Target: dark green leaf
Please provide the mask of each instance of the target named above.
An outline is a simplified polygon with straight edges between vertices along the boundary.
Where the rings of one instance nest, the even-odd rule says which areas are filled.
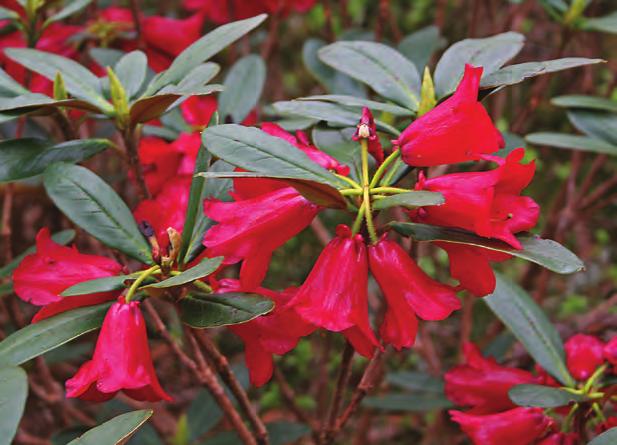
[[[380,210],[392,207],[399,206],[410,208],[414,208],[426,206],[442,205],[445,201],[442,193],[421,191],[411,191],[409,192],[392,195],[375,201],[372,206],[376,210]]]
[[[140,232],[130,211],[126,205],[110,186],[95,174],[83,167],[60,163],[56,163],[46,170],[44,176],[44,185],[50,197],[69,219],[108,246],[116,249],[145,264],[152,264],[151,251],[147,242]]]
[[[411,394],[388,394],[383,396],[369,397],[365,398],[362,403],[363,406],[380,410],[387,411],[418,412],[422,412],[445,409],[454,406],[445,396],[433,393],[419,392]]]
[[[512,387],[508,392],[510,399],[517,405],[527,407],[556,408],[569,405],[574,402],[582,402],[588,399],[586,396],[573,393],[564,389],[533,384],[523,384]]]
[[[220,66],[218,64],[211,62],[207,62],[196,67],[192,70],[178,83],[177,88],[178,90],[185,91],[201,87],[205,85],[217,75],[220,70]]]
[[[617,426],[610,429],[597,436],[587,444],[590,445],[614,445],[617,441]]]
[[[617,113],[617,101],[601,97],[578,95],[564,95],[552,99],[551,103],[557,106],[572,108],[581,108],[612,112]]]
[[[124,283],[128,280],[133,280],[137,278],[138,273],[134,274],[131,274],[99,278],[82,282],[74,285],[64,290],[60,295],[66,297],[68,296],[85,295],[96,293],[120,290],[126,287]]]
[[[4,7],[0,7],[0,20],[6,20],[19,21],[20,17],[16,12]]]
[[[196,328],[209,328],[243,323],[251,320],[257,317],[268,313],[273,310],[274,304],[270,299],[256,294],[227,293],[214,295],[202,294],[196,294],[185,297],[180,302],[181,318],[184,323]]]
[[[398,50],[417,66],[418,73],[423,73],[424,67],[428,64],[433,53],[446,45],[446,40],[441,36],[437,27],[432,25],[426,27],[406,36],[398,45]]]
[[[0,367],[11,366],[16,366],[26,362],[31,359],[47,352],[101,326],[103,320],[111,303],[106,303],[101,305],[80,308],[68,311],[27,326],[11,334],[0,343]]]
[[[226,77],[224,83],[224,89],[219,98],[218,107],[223,122],[226,122],[227,116],[231,116],[234,123],[241,123],[256,105],[262,92],[266,76],[266,67],[262,58],[257,55],[248,55],[237,61],[232,67]]]
[[[386,381],[391,384],[409,390],[414,391],[431,392],[440,394],[444,394],[444,384],[442,380],[432,375],[420,372],[406,371],[399,372],[386,374]]]
[[[560,148],[579,150],[613,155],[617,155],[617,146],[591,137],[549,132],[539,132],[526,135],[525,139],[528,143],[539,145],[545,145]]]
[[[517,32],[507,32],[486,38],[476,39],[466,39],[455,43],[446,50],[437,64],[434,75],[435,91],[438,98],[444,97],[452,93],[455,89],[463,75],[465,64],[470,64],[474,66],[482,66],[484,78],[497,70],[516,55],[523,48],[525,37]]]
[[[8,367],[0,369],[0,445],[10,445],[12,441],[23,413],[28,392],[28,381],[26,373],[20,367]]]
[[[212,274],[219,267],[223,260],[223,257],[217,257],[213,258],[205,258],[200,263],[193,267],[184,271],[178,275],[174,276],[162,281],[147,286],[147,288],[165,288],[184,285]]]
[[[537,363],[550,374],[565,385],[571,386],[575,383],[566,366],[563,345],[558,333],[542,310],[524,290],[501,275],[495,272],[497,284],[493,293],[483,299],[493,311],[524,346]]]
[[[202,389],[198,392],[196,397],[189,406],[187,412],[187,423],[190,441],[193,442],[212,429],[222,419],[223,414],[218,405],[212,396],[208,391]]]
[[[29,90],[25,88],[20,84],[16,81],[2,69],[0,67],[0,97],[12,97],[18,95],[24,94],[28,94]]]
[[[108,48],[91,48],[88,52],[91,57],[102,67],[114,67],[118,62],[126,53],[120,50]]]
[[[125,90],[128,98],[134,97],[140,90],[146,77],[148,65],[147,66],[148,61],[147,57],[142,51],[136,50],[122,56],[115,65],[114,71]]]
[[[582,27],[586,30],[617,34],[617,11],[614,12],[605,16],[593,18],[585,18],[582,23]]]
[[[118,445],[126,443],[126,440],[152,416],[153,410],[140,410],[123,414],[112,419],[88,431],[66,445]]]
[[[299,423],[284,421],[278,421],[276,422],[268,423],[266,426],[269,436],[271,445],[288,445],[296,442],[301,438],[310,433],[311,429],[307,425]]]
[[[90,4],[93,0],[72,0],[68,5],[50,17],[46,20],[43,26],[45,27],[55,22],[60,21],[80,11]]]
[[[319,50],[319,57],[322,61],[336,69],[366,84],[380,95],[412,110],[417,110],[419,103],[421,82],[420,77],[415,66],[397,51],[388,46],[379,43],[359,41],[351,42],[335,42]]]
[[[584,265],[580,259],[570,251],[555,241],[545,239],[529,234],[520,234],[516,237],[524,247],[520,250],[515,249],[503,241],[481,237],[472,233],[459,229],[412,223],[391,223],[392,227],[400,233],[419,241],[439,241],[471,245],[505,253],[522,258],[540,265],[554,272],[564,274],[573,273],[584,269]]]
[[[39,175],[51,164],[57,162],[80,162],[111,146],[110,140],[102,139],[82,139],[65,142],[54,146],[50,141],[26,138],[4,141],[0,142],[0,182],[7,182]]]
[[[99,113],[101,112],[99,108],[86,101],[77,99],[56,100],[42,94],[30,93],[26,93],[16,97],[4,98],[0,98],[0,111],[7,113],[11,112],[23,114],[28,113],[39,115],[51,114],[55,108],[62,107],[72,108]]]
[[[361,182],[361,150],[358,142],[351,140],[356,128],[328,129],[323,129],[318,127],[314,127],[311,134],[312,140],[315,146],[336,159],[341,163],[350,167],[350,177],[358,182]],[[370,164],[372,157],[369,157]]]
[[[397,116],[408,116],[412,114],[408,109],[393,104],[380,102],[367,99],[359,98],[353,96],[341,95],[314,95],[316,96],[302,97],[295,100],[310,101],[321,101],[332,102],[341,105],[351,107],[369,107],[373,112],[378,111],[386,112]]]
[[[13,293],[13,283],[9,281],[9,282],[4,283],[0,284],[0,298],[4,297]]]
[[[574,126],[580,131],[591,137],[595,138],[615,146],[617,145],[617,114],[608,112],[598,111],[575,110],[571,110],[567,113],[569,119]]]

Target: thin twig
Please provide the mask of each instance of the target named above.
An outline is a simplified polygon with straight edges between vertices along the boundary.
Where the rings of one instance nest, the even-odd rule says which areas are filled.
[[[140,200],[150,199],[151,195],[148,189],[145,179],[142,166],[139,159],[138,145],[139,146],[137,131],[134,129],[128,129],[122,134],[128,157],[130,167],[134,175],[138,185],[138,194]]]
[[[336,422],[343,400],[343,395],[349,381],[354,350],[353,346],[347,341],[342,355],[339,375],[328,413],[323,422],[320,437],[320,442],[324,444],[331,443],[332,440],[336,431]]]
[[[309,426],[313,432],[313,437],[317,443],[319,439],[319,434],[316,422],[303,410],[296,404],[295,397],[295,392],[286,380],[283,374],[278,367],[275,366],[274,371],[274,377],[279,387],[283,399],[287,406],[297,419],[299,421]]]

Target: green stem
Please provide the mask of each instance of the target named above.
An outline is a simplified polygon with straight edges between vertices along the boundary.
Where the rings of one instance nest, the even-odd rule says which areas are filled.
[[[572,421],[574,415],[578,409],[580,404],[576,403],[575,403],[570,410],[562,425],[562,432],[566,433],[570,431],[570,425]]]
[[[378,183],[381,178],[389,166],[400,157],[400,150],[397,149],[389,155],[379,167],[375,173],[369,185],[369,188],[374,188]]]
[[[407,193],[411,191],[411,190],[401,188],[393,187],[375,187],[370,190],[371,195],[372,194],[384,194],[382,193],[396,194]]]
[[[352,188],[361,190],[362,189],[361,185],[357,183],[357,182],[350,178],[342,175],[336,174],[334,174],[336,177],[348,183]]]
[[[395,162],[394,164],[388,171],[381,182],[383,184],[391,184],[394,176],[398,170],[399,167],[402,163],[402,159],[401,161],[400,156]]]
[[[160,266],[156,265],[143,271],[132,284],[129,289],[124,300],[128,303],[133,297],[139,287],[143,282],[145,280],[150,276],[160,271]]]
[[[344,196],[359,196],[363,195],[363,190],[361,189],[357,189],[354,188],[350,189],[343,189],[338,191]]]
[[[596,369],[596,370],[592,375],[586,382],[583,388],[583,393],[588,393],[591,389],[598,378],[603,374],[607,367],[607,364],[605,364],[600,367]]]
[[[365,208],[364,202],[363,202],[360,207],[357,214],[356,218],[352,226],[352,232],[354,235],[358,233],[361,227],[361,224],[364,218]]]
[[[363,198],[365,210],[365,218],[370,239],[372,243],[376,243],[378,239],[374,224],[370,202],[370,189],[368,163],[368,143],[366,139],[361,139],[362,174]]]

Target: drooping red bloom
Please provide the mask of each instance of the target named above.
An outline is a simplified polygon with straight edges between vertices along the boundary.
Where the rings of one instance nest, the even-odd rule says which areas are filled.
[[[446,318],[455,310],[459,309],[461,305],[453,289],[434,280],[423,271],[396,242],[388,240],[384,237],[377,243],[368,247],[370,269],[381,288],[387,301],[388,306],[384,321],[380,329],[380,334],[384,342],[392,344],[396,349],[408,348],[414,344],[417,327],[416,315],[425,320],[441,320]]]
[[[314,331],[315,327],[301,319],[294,310],[286,305],[295,292],[295,289],[289,289],[282,292],[276,292],[260,287],[253,292],[267,297],[274,301],[275,306],[272,312],[245,323],[230,326],[229,329],[241,338],[245,346],[245,359],[251,382],[256,388],[270,381],[273,371],[273,354],[282,355],[292,350],[297,344],[300,338],[309,334]],[[217,293],[234,292],[243,291],[240,282],[236,280],[224,279],[219,281]]]
[[[117,296],[117,292],[111,292],[65,297],[59,296],[63,291],[78,283],[95,279],[117,275],[121,272],[122,266],[111,259],[101,256],[81,254],[76,249],[60,245],[52,241],[48,228],[42,228],[36,236],[36,252],[25,257],[13,273],[13,282],[15,293],[23,300],[38,306],[45,306],[34,316],[34,322],[74,308],[93,305],[113,299]]]
[[[171,401],[171,397],[161,387],[154,369],[148,344],[145,321],[139,307],[139,301],[125,302],[124,297],[120,297],[110,308],[104,320],[96,345],[92,360],[83,364],[75,375],[66,382],[67,397],[99,402],[110,400],[119,390],[135,400],[155,402],[161,400]]]
[[[580,439],[577,433],[563,433],[553,433],[548,436],[539,442],[538,445],[578,445]]]
[[[378,164],[382,163],[384,159],[384,155],[382,146],[376,131],[376,125],[372,113],[368,107],[363,107],[362,116],[355,132],[351,139],[357,141],[363,138],[367,139],[368,143],[368,152],[374,157]],[[368,133],[368,136],[360,133]]]
[[[219,223],[207,231],[203,242],[207,249],[208,257],[225,256],[225,264],[232,264],[243,260],[239,278],[244,289],[255,289],[264,279],[273,251],[308,226],[319,210],[318,206],[307,200],[289,186],[257,197],[233,202],[220,202],[216,200],[207,200],[204,204],[204,213],[210,218]]]
[[[437,225],[462,228],[476,233],[481,236],[500,239],[515,248],[521,249],[520,243],[513,234],[532,228],[536,224],[539,214],[539,205],[529,197],[520,195],[521,191],[528,185],[534,175],[535,163],[524,164],[520,162],[524,155],[524,149],[516,149],[505,159],[494,157],[489,158],[497,163],[498,167],[492,171],[455,173],[428,179],[421,175],[415,189],[439,192],[444,195],[445,203],[440,206],[423,207],[415,213],[415,221]]]
[[[604,347],[603,352],[604,352],[604,356],[607,361],[614,366],[617,366],[617,336],[613,336]]]
[[[143,18],[142,29],[144,39],[147,44],[160,51],[172,57],[176,57],[191,44],[201,37],[205,17],[203,13],[197,13],[187,18],[181,19],[159,16],[148,16]]]
[[[202,129],[209,124],[218,107],[218,103],[216,97],[212,95],[207,95],[205,96],[192,96],[185,100],[180,106],[181,113],[185,121],[194,128]]]
[[[289,303],[305,321],[333,332],[342,332],[358,352],[366,357],[371,355],[378,343],[370,326],[368,314],[368,266],[366,246],[361,235],[353,235],[347,226],[339,225],[336,230],[336,236],[323,250],[305,281]]]
[[[590,335],[580,334],[576,334],[568,339],[564,345],[566,356],[566,363],[569,370],[573,377],[577,380],[583,381],[588,379],[594,372],[594,371],[604,363],[604,344],[596,337]]]
[[[490,117],[478,99],[479,84],[484,68],[466,65],[464,75],[453,95],[435,108],[419,118],[409,125],[393,143],[400,147],[403,161],[410,165],[422,167],[449,164],[479,159],[482,154],[492,153],[504,146],[503,138],[492,122]]]
[[[488,414],[515,408],[516,406],[510,399],[508,395],[509,389],[516,385],[523,384],[536,383],[535,377],[530,373],[521,369],[506,367],[498,364],[494,359],[483,357],[476,345],[467,342],[464,346],[465,363],[449,370],[445,375],[445,392],[449,400],[458,405],[472,407],[467,413],[472,414]]]
[[[462,429],[472,440],[475,445],[530,445],[545,434],[552,424],[551,418],[543,414],[543,410],[539,408],[527,408],[520,407],[495,414],[485,415],[470,414],[459,411],[449,411],[453,421],[459,423]]]
[[[182,4],[184,8],[190,11],[195,11],[199,10],[203,11],[211,22],[222,24],[235,20],[245,19],[263,13],[286,15],[292,11],[301,12],[307,12],[315,4],[316,0],[253,0],[249,1],[243,0],[183,0]]]

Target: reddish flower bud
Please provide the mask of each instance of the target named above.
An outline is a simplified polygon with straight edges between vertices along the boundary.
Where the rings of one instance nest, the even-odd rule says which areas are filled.
[[[468,413],[479,414],[487,414],[517,407],[509,398],[508,392],[511,387],[521,384],[535,383],[537,381],[532,374],[526,371],[499,365],[493,358],[484,358],[476,345],[467,342],[464,346],[465,364],[453,368],[445,374],[445,391],[448,399],[458,405],[472,407]]]
[[[578,434],[574,433],[552,433],[547,437],[539,442],[538,445],[578,445],[580,440]]]
[[[376,132],[376,125],[372,113],[368,107],[363,107],[362,116],[354,134],[352,139],[357,141],[361,139],[368,139],[368,152],[374,157],[378,164],[382,163],[384,159],[384,155],[380,140]]]
[[[576,334],[568,339],[564,345],[566,354],[566,363],[569,370],[573,377],[577,380],[583,381],[591,377],[595,370],[604,363],[604,345],[597,337],[583,334]]]
[[[617,366],[617,336],[613,336],[605,346],[603,351],[605,359],[614,366]]]
[[[417,119],[403,131],[399,138],[392,142],[400,147],[403,160],[408,164],[414,166],[431,166],[455,163],[479,159],[482,154],[492,153],[504,146],[504,139],[493,124],[489,115],[478,100],[479,85],[482,74],[483,68],[466,65],[464,75],[453,95],[429,112]]]
[[[110,259],[101,256],[81,254],[75,248],[65,247],[54,242],[51,238],[47,228],[42,228],[36,236],[36,252],[25,257],[13,273],[13,282],[15,293],[23,300],[38,306],[45,306],[34,317],[33,322],[37,321],[74,308],[98,304],[116,298],[118,292],[107,292],[94,294],[65,297],[59,296],[63,291],[80,282],[117,275],[121,272],[122,266]]]
[[[455,310],[459,309],[461,305],[453,289],[434,280],[421,269],[398,244],[383,237],[379,242],[368,247],[370,270],[379,284],[386,298],[388,306],[384,321],[380,329],[380,334],[384,341],[393,345],[397,349],[412,347],[415,338],[417,326],[416,314],[426,320],[441,320],[446,318]]]
[[[145,322],[137,301],[125,302],[121,296],[110,308],[104,320],[96,345],[92,360],[83,364],[75,375],[66,382],[67,397],[99,402],[109,400],[119,391],[136,400],[153,402],[161,400],[171,401],[171,397],[161,387],[155,373],[148,344]]]
[[[458,411],[449,411],[453,421],[459,423],[462,429],[471,439],[475,445],[529,445],[544,435],[552,425],[552,419],[544,414],[541,408],[526,408],[520,407],[495,414],[485,415],[468,414]]]
[[[343,333],[361,355],[370,356],[378,344],[369,323],[367,286],[368,282],[368,265],[366,247],[361,235],[352,235],[348,226],[338,225],[336,232],[336,236],[323,250],[305,281],[288,305],[294,307],[298,314],[308,322],[328,330]]]

